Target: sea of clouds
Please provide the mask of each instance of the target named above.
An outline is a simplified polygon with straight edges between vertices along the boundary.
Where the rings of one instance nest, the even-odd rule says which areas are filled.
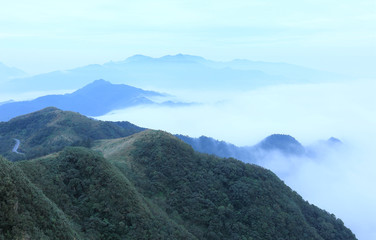
[[[376,81],[365,79],[345,82],[274,86],[247,91],[227,92],[229,91],[205,92],[190,90],[168,92],[176,96],[176,100],[198,103],[181,107],[142,106],[114,111],[98,119],[105,120],[126,120],[143,127],[165,130],[169,132],[197,137],[204,135],[235,144],[239,146],[254,145],[267,136],[274,133],[289,134],[306,146],[313,145],[320,147],[316,142],[333,136],[340,139],[343,143],[342,147],[332,150],[322,149],[323,154],[317,158],[297,157],[287,157],[276,154],[270,155],[262,165],[276,173],[285,183],[311,203],[332,213],[343,220],[359,239],[376,239],[376,207],[376,192],[374,186],[376,182],[376,97],[375,93]]]

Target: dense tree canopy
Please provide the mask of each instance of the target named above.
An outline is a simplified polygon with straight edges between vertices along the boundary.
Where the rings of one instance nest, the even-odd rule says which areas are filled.
[[[244,163],[234,159],[226,159],[195,152],[192,147],[175,137],[165,132],[140,129],[127,123],[109,123],[92,120],[72,112],[63,112],[57,109],[50,108],[38,113],[14,119],[7,123],[0,124],[2,146],[10,147],[15,143],[5,140],[15,138],[15,133],[23,142],[23,150],[29,154],[23,158],[38,156],[44,157],[14,162],[9,162],[0,156],[0,239],[251,239],[255,240],[296,239],[334,240],[339,239],[356,239],[354,235],[339,218],[306,202],[270,171],[258,166]]]

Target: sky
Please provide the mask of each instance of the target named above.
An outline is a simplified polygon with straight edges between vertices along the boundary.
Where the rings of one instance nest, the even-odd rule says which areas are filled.
[[[157,1],[145,0],[132,1],[114,0],[49,1],[39,0],[32,1],[24,0],[2,2],[0,10],[0,61],[7,65],[20,68],[31,74],[68,69],[88,64],[122,60],[135,54],[142,54],[154,57],[180,53],[197,55],[214,60],[229,60],[239,58],[253,60],[292,63],[324,70],[364,77],[376,76],[376,69],[372,66],[376,58],[376,0],[307,0],[303,1],[295,0],[278,1],[274,0],[236,0],[232,1],[216,0],[199,1],[195,0],[161,0]]]

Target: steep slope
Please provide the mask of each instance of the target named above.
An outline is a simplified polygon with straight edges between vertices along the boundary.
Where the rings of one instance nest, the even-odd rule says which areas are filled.
[[[144,199],[136,190],[131,182],[115,167],[100,155],[87,149],[86,148],[68,148],[56,155],[34,160],[16,163],[34,183],[65,213],[78,228],[84,239],[195,239],[187,231],[158,212],[154,211]]]
[[[7,121],[17,116],[33,112],[51,106],[66,110],[75,111],[87,116],[98,116],[103,115],[113,110],[127,107],[136,106],[142,104],[154,103],[146,97],[163,96],[156,92],[148,91],[122,84],[112,84],[109,82],[102,80],[98,80],[70,94],[60,95],[51,95],[40,97],[31,101],[13,102],[0,105],[0,121]]]
[[[243,90],[272,84],[301,83],[314,82],[331,79],[339,78],[333,74],[325,73],[319,71],[291,65],[262,62],[241,61],[223,62],[218,62],[207,60],[201,57],[181,54],[172,56],[166,56],[159,58],[154,58],[138,55],[129,58],[123,61],[115,62],[109,62],[102,65],[95,64],[64,71],[57,71],[39,75],[23,79],[15,79],[1,89],[2,91],[15,92],[67,89],[75,89],[80,87],[89,83],[94,79],[102,78],[115,83],[119,83],[128,84],[142,88],[155,89],[167,88],[190,89],[218,89],[225,90],[232,89]]]
[[[38,189],[32,184],[18,166],[0,157],[0,239],[51,239],[77,239],[79,236],[70,223],[65,214]]]
[[[132,124],[124,122],[120,123],[106,122],[94,120],[74,112],[64,111],[51,107],[29,114],[17,117],[7,122],[0,122],[0,154],[11,160],[15,160],[28,159],[54,152],[61,150],[66,146],[74,145],[89,146],[93,140],[100,139],[118,138],[128,136],[134,133],[144,130]],[[15,143],[15,139],[20,140],[19,152],[24,154],[17,154],[11,151]]]
[[[171,135],[163,132],[147,130],[124,139],[104,140],[96,142],[94,149],[102,152],[107,159],[111,160],[134,185],[138,191],[153,202],[173,220],[181,225],[199,239],[328,239],[356,239],[352,232],[344,226],[342,221],[305,201],[288,187],[271,172],[260,167],[243,163],[233,159],[220,159],[212,156],[195,153],[191,147]]]

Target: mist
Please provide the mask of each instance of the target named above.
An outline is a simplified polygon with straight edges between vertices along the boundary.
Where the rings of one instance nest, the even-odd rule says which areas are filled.
[[[0,103],[8,101],[25,101],[32,100],[38,97],[49,95],[53,95],[55,94],[57,95],[71,93],[75,91],[75,89],[66,89],[64,90],[59,90],[39,91],[34,91],[18,93],[17,94],[13,93],[1,93],[0,96]]]
[[[374,206],[376,195],[373,186],[375,182],[376,157],[374,139],[376,135],[376,111],[374,89],[376,89],[376,81],[364,79],[353,81],[330,83],[295,85],[283,85],[260,88],[252,91],[223,92],[179,91],[169,92],[181,101],[198,103],[191,106],[171,107],[143,106],[114,111],[98,118],[102,120],[126,120],[143,127],[165,130],[171,133],[188,135],[192,137],[208,136],[241,146],[254,145],[267,136],[276,133],[291,135],[305,146],[313,145],[319,140],[324,140],[334,136],[343,142],[343,146],[337,149],[322,149],[318,158],[281,156],[277,153],[270,155],[260,164],[276,173],[285,183],[300,194],[306,200],[324,209],[342,219],[347,227],[351,229],[359,239],[376,239],[376,221],[374,217],[376,210]]]

